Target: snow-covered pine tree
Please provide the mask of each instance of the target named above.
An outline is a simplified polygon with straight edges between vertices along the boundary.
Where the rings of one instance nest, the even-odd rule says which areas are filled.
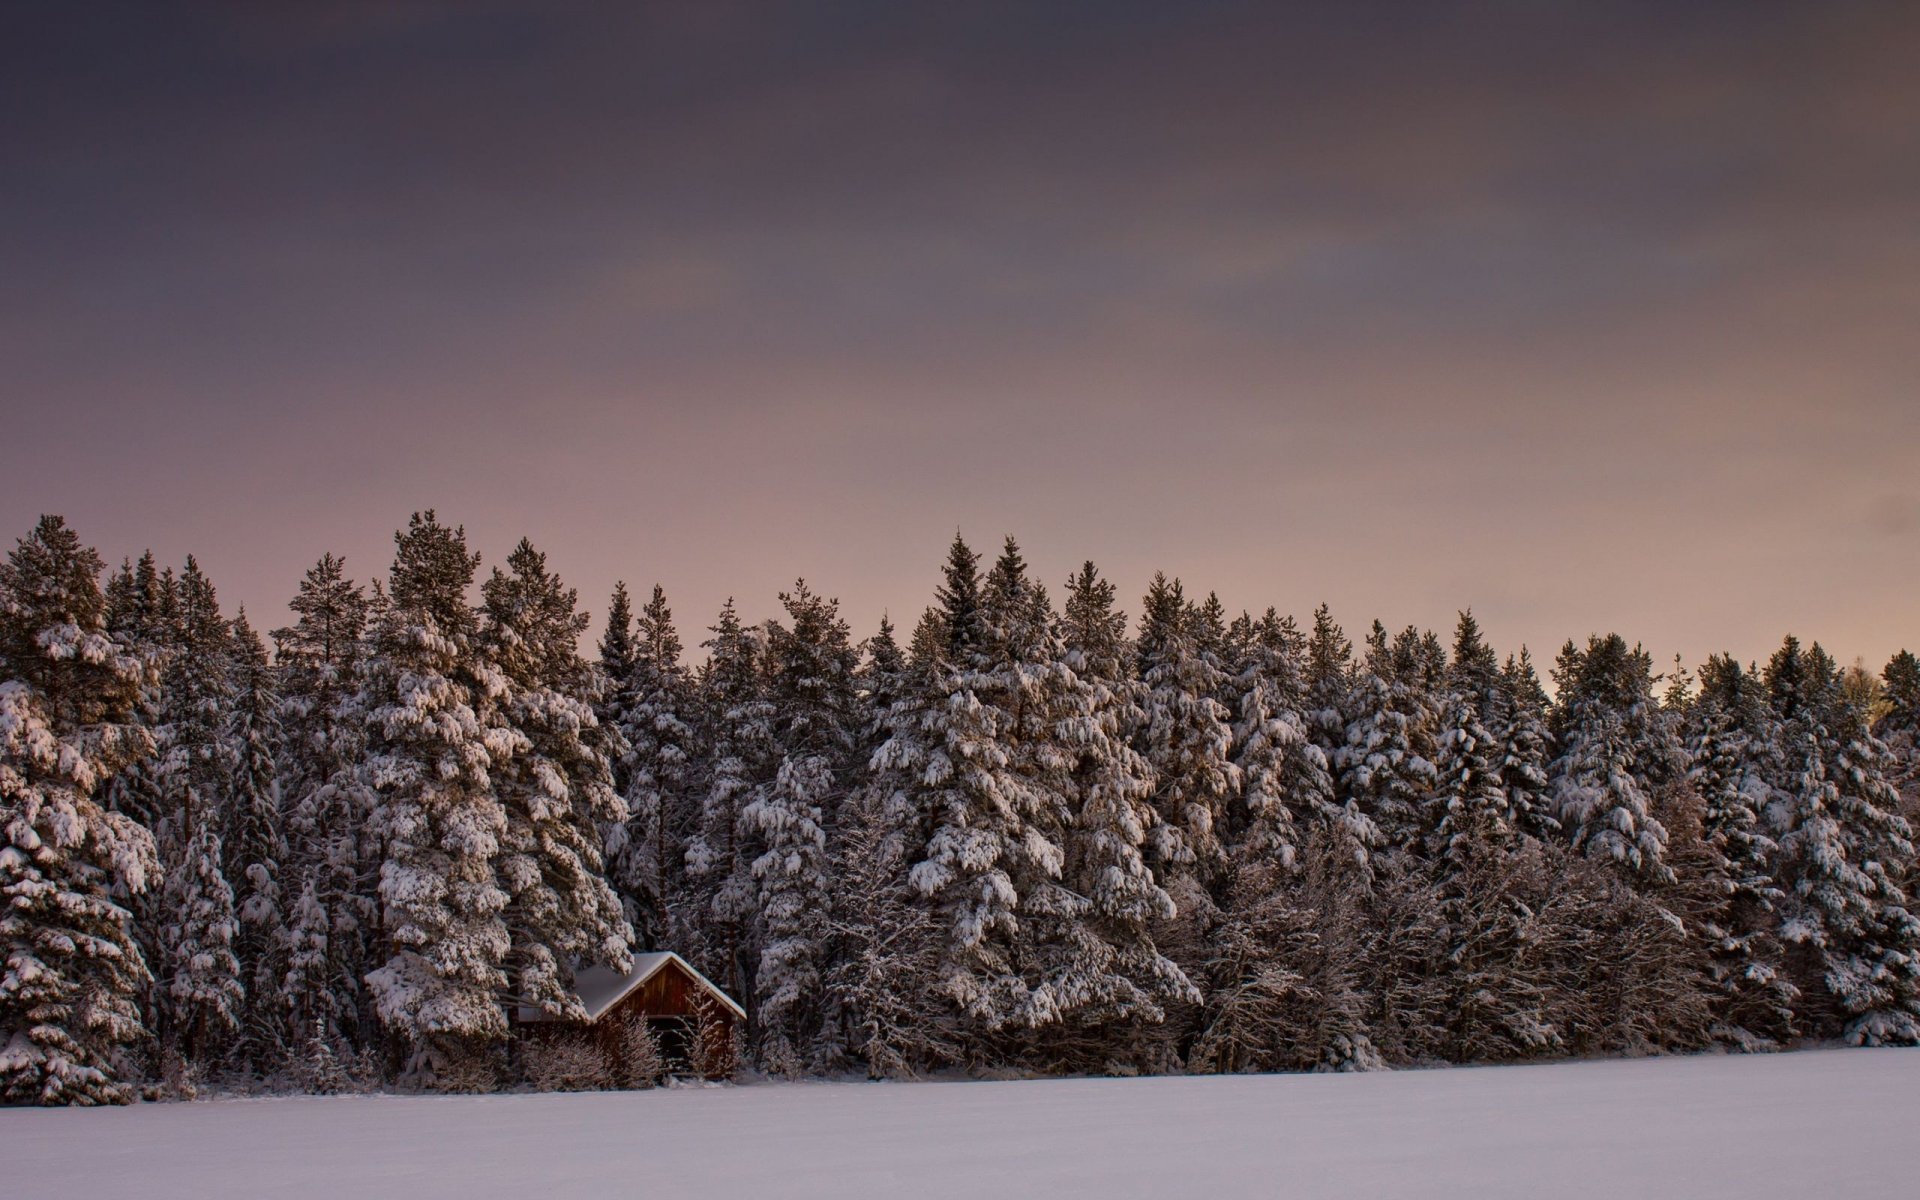
[[[1613,864],[1633,878],[1651,884],[1672,883],[1673,875],[1665,860],[1666,832],[1653,812],[1652,791],[1670,779],[1682,756],[1653,696],[1649,657],[1617,635],[1593,636],[1584,652],[1568,641],[1555,672],[1561,695],[1556,717],[1559,754],[1550,771],[1558,818],[1575,849],[1588,857]]]
[[[144,552],[136,565],[124,564],[107,591],[106,630],[148,663],[131,720],[158,739],[163,723],[162,666],[172,639],[176,598],[172,571],[159,569],[152,551]],[[163,811],[160,756],[146,755],[120,769],[103,791],[109,809],[128,815],[148,829],[156,829]],[[144,911],[159,900],[156,889],[129,902],[136,915],[136,930],[152,964],[159,964],[159,948],[150,940],[152,922],[140,919],[150,915]]]
[[[700,821],[697,768],[696,706],[692,683],[681,660],[682,648],[663,589],[657,585],[638,620],[616,640],[612,621],[602,647],[602,669],[610,674],[617,702],[612,716],[626,746],[615,768],[628,811],[628,820],[607,830],[610,876],[622,896],[640,944],[649,948],[677,944],[677,931],[692,919],[687,910],[686,845]],[[623,586],[615,591],[615,604],[626,604]]]
[[[1685,722],[1692,789],[1700,801],[1700,837],[1710,857],[1691,873],[1707,875],[1694,883],[1708,891],[1708,905],[1698,918],[1707,947],[1716,1008],[1715,1038],[1742,1049],[1763,1049],[1784,1043],[1793,1034],[1793,1008],[1798,992],[1783,972],[1777,907],[1784,895],[1771,879],[1771,860],[1777,846],[1762,830],[1760,815],[1769,806],[1772,750],[1777,736],[1759,682],[1730,657],[1715,654],[1699,670],[1700,691],[1688,708]]]
[[[1269,608],[1258,621],[1247,621],[1237,675],[1239,696],[1233,755],[1242,783],[1228,856],[1239,866],[1255,860],[1270,861],[1284,873],[1293,871],[1307,822],[1340,820],[1331,765],[1312,735],[1309,690],[1304,670],[1305,642],[1291,621]]]
[[[930,814],[921,810],[922,768],[931,756],[924,738],[938,714],[934,707],[946,675],[947,632],[937,610],[928,609],[916,626],[907,655],[899,653],[888,622],[870,643],[863,679],[865,784],[851,795],[841,833],[830,845],[836,876],[832,929],[837,951],[828,975],[827,1004],[845,1025],[844,1043],[875,1079],[911,1076],[960,1058],[951,1008],[923,982],[940,976],[948,936],[932,906],[908,882],[911,854],[926,846]]]
[[[1874,732],[1887,746],[1891,757],[1889,778],[1901,792],[1903,812],[1910,824],[1920,820],[1920,658],[1903,649],[1890,660],[1882,674],[1885,711],[1880,717]]]
[[[238,763],[227,729],[233,708],[233,630],[220,612],[214,585],[190,555],[179,578],[173,636],[163,678],[163,754],[159,776],[163,809],[156,833],[166,881],[159,911],[163,968],[158,1009],[164,1047],[200,1069],[221,1064],[238,1031],[245,991],[233,945],[238,929],[234,890],[227,876],[224,834]]]
[[[1838,1034],[1857,1044],[1914,1044],[1920,1041],[1920,922],[1910,912],[1902,879],[1915,859],[1911,828],[1899,813],[1897,795],[1886,777],[1886,750],[1868,729],[1867,716],[1842,693],[1832,660],[1816,645],[1804,651],[1790,637],[1768,665],[1767,680],[1776,715],[1784,724],[1789,768],[1787,786],[1778,790],[1772,819],[1780,831],[1776,876],[1785,893],[1783,933],[1814,1033]]]
[[[0,1100],[40,1105],[124,1103],[133,1097],[119,1075],[119,1056],[146,1036],[138,1002],[151,979],[122,899],[142,894],[157,878],[158,863],[151,834],[130,817],[104,808],[96,797],[114,772],[153,750],[151,735],[132,723],[148,663],[136,649],[108,632],[98,578],[104,564],[58,517],[46,516],[0,564],[0,899],[0,943],[6,954],[0,980]]]
[[[1069,713],[1072,677],[1051,624],[1044,592],[1031,581],[1012,541],[983,584],[973,552],[957,537],[949,553],[938,621],[925,623],[946,633],[944,654],[933,667],[923,702],[896,706],[891,738],[874,756],[875,769],[900,782],[900,825],[911,839],[905,847],[909,883],[934,913],[944,932],[934,991],[953,1005],[970,1032],[969,1049],[979,1055],[990,1040],[1040,1028],[1059,1019],[1061,998],[1035,979],[1027,955],[1034,934],[1023,922],[1070,918],[1086,904],[1059,884],[1071,798],[1072,756],[1057,726]]]
[[[165,1033],[172,1049],[190,1070],[216,1065],[240,1028],[246,996],[239,962],[233,948],[238,929],[233,890],[224,873],[222,842],[217,829],[218,812],[191,798],[177,818],[173,838],[178,840],[167,864],[161,937],[167,953],[167,974],[162,1008],[166,1015]]]
[[[1389,644],[1384,627],[1376,620],[1369,637],[1367,659],[1356,674],[1347,704],[1348,722],[1345,742],[1334,761],[1339,773],[1339,794],[1372,821],[1381,839],[1369,859],[1373,866],[1407,867],[1423,831],[1423,810],[1436,785],[1433,703],[1428,688],[1429,678],[1439,670],[1429,661],[1419,633],[1410,627]]]
[[[598,665],[607,684],[601,696],[600,715],[603,725],[614,726],[622,720],[628,696],[624,684],[634,667],[637,653],[633,633],[633,613],[629,591],[623,581],[617,581],[610,597],[606,621],[598,647]],[[616,770],[616,783],[624,784],[624,772]]]
[[[1429,812],[1429,854],[1459,863],[1474,842],[1501,849],[1520,831],[1503,774],[1506,747],[1490,730],[1508,706],[1497,661],[1469,610],[1459,614],[1450,672],[1436,740],[1436,786]]]
[[[363,681],[371,603],[362,588],[346,576],[344,560],[328,553],[307,571],[288,607],[297,615],[293,625],[273,631],[279,672],[280,792],[290,864],[282,879],[290,917],[281,932],[284,974],[274,993],[285,1007],[285,1022],[295,1044],[337,1055],[365,1045],[375,1021],[362,980],[368,968],[372,937],[379,924],[379,901],[370,866],[377,862],[377,846],[362,843],[362,830],[372,809],[373,793],[357,770],[366,740]]]
[[[507,1026],[499,1000],[508,985],[505,967],[512,939],[503,916],[511,898],[495,877],[495,863],[509,822],[495,788],[494,772],[507,766],[518,745],[511,732],[496,726],[493,712],[507,690],[505,679],[477,656],[477,617],[467,597],[480,556],[467,552],[464,529],[447,527],[430,510],[413,515],[406,530],[397,532],[388,603],[375,625],[361,709],[366,715],[366,747],[360,770],[376,801],[368,822],[378,850],[383,965],[365,975],[380,1022],[410,1052],[406,1075],[427,1084],[476,1044],[505,1037]]]
[[[796,1076],[810,1054],[822,1051],[822,1031],[837,1024],[822,1007],[823,979],[828,969],[832,884],[828,835],[838,824],[838,810],[850,784],[860,735],[854,675],[858,660],[835,600],[817,595],[801,580],[779,598],[793,624],[768,624],[768,694],[775,716],[774,741],[781,758],[774,778],[741,812],[742,829],[756,852],[749,869],[757,887],[757,925],[762,938],[755,979],[760,1057],[770,1071]]]
[[[1219,881],[1227,860],[1219,834],[1229,801],[1240,789],[1239,769],[1231,762],[1232,736],[1229,711],[1215,697],[1226,690],[1226,675],[1202,643],[1219,640],[1206,612],[1187,603],[1181,583],[1156,573],[1145,598],[1136,649],[1143,716],[1136,735],[1136,747],[1152,769],[1155,785],[1152,800],[1159,817],[1148,838],[1148,862],[1185,911],[1198,917],[1205,889]]]
[[[1069,718],[1056,726],[1073,750],[1071,813],[1062,880],[1086,906],[1037,923],[1035,931],[1045,984],[1061,1010],[1061,1021],[1043,1037],[1039,1051],[1051,1065],[1082,1069],[1155,1066],[1168,1055],[1140,1043],[1139,1028],[1163,1023],[1174,1005],[1198,1003],[1199,995],[1183,971],[1154,944],[1153,924],[1173,919],[1177,908],[1147,866],[1142,850],[1158,818],[1152,804],[1152,768],[1130,743],[1130,735],[1143,724],[1143,684],[1134,677],[1124,614],[1115,609],[1116,588],[1088,561],[1068,583],[1060,640],[1072,679],[1064,678]]]
[[[847,1051],[858,1056],[870,1078],[909,1078],[962,1057],[951,1014],[925,984],[941,972],[945,933],[934,913],[908,884],[904,847],[887,791],[874,787],[854,793],[842,809],[842,826],[832,844],[836,878],[828,933],[836,949],[824,980],[824,1006],[842,1023],[844,1031],[827,1030],[824,1036],[830,1048],[844,1040]]]
[[[482,586],[484,619],[479,638],[488,666],[497,673],[490,688],[492,721],[510,738],[511,757],[492,771],[493,787],[506,816],[493,869],[497,884],[508,896],[502,916],[510,939],[503,963],[509,1001],[559,1016],[584,1017],[572,984],[575,964],[599,963],[621,972],[630,969],[633,932],[605,872],[601,829],[626,817],[624,804],[614,790],[608,739],[590,705],[594,679],[577,646],[589,618],[577,610],[577,594],[546,568],[546,557],[523,538]]]
[[[282,1064],[291,1046],[281,986],[285,976],[285,870],[289,862],[280,803],[276,755],[279,744],[277,680],[262,642],[247,620],[243,608],[232,625],[231,702],[224,734],[230,746],[232,769],[224,821],[225,875],[234,887],[238,930],[234,945],[248,999],[239,1048],[242,1065],[263,1073]]]
[[[777,772],[778,754],[774,739],[774,709],[766,697],[764,631],[743,626],[730,597],[710,630],[709,657],[700,674],[700,739],[707,752],[701,776],[707,783],[699,819],[686,851],[690,917],[684,935],[695,962],[754,1013],[752,984],[757,966],[757,944],[751,923],[757,889],[750,871],[752,859],[742,843],[741,813]]]
[[[1545,840],[1560,834],[1560,824],[1554,815],[1549,771],[1551,736],[1548,720],[1549,700],[1540,682],[1528,652],[1524,646],[1517,656],[1510,656],[1502,670],[1499,690],[1505,702],[1504,721],[1495,732],[1501,743],[1501,778],[1508,796],[1508,807],[1521,831]]]

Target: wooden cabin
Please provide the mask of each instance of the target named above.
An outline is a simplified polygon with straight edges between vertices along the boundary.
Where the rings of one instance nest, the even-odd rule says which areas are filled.
[[[634,953],[632,970],[622,974],[596,964],[576,971],[575,990],[588,1016],[584,1023],[555,1017],[535,1009],[521,1007],[513,1014],[525,1037],[543,1041],[559,1038],[587,1038],[595,1040],[610,1060],[617,1061],[622,1052],[621,1028],[628,1019],[645,1020],[672,1071],[684,1073],[701,1064],[708,1079],[728,1078],[735,1069],[736,1030],[747,1014],[739,1004],[674,952]]]

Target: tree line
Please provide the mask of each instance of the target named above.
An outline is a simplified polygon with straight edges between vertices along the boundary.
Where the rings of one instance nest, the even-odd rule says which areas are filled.
[[[298,583],[289,624],[262,637],[241,612],[230,618],[192,557],[176,572],[146,555],[111,572],[59,517],[44,517],[0,565],[0,933],[0,1093],[11,1103],[106,1103],[218,1082],[326,1090],[349,1085],[512,1086],[520,1069],[510,1010],[581,1016],[572,973],[590,962],[625,970],[636,949],[675,949],[745,1005],[747,1060],[778,1074],[1309,1070],[1787,1045],[1803,1039],[1920,1043],[1920,924],[1908,909],[1920,788],[1920,662],[1903,651],[1878,676],[1789,637],[1762,667],[1724,656],[1657,674],[1647,653],[1612,633],[1563,646],[1546,689],[1526,651],[1500,659],[1466,612],[1451,637],[1373,625],[1356,647],[1323,605],[1305,629],[1273,610],[1236,616],[1156,575],[1134,623],[1091,562],[1069,578],[1057,606],[1010,539],[990,565],[956,536],[933,601],[903,643],[890,622],[857,643],[835,602],[797,581],[775,620],[749,625],[728,601],[692,667],[661,588],[637,608],[622,584],[591,660],[578,600],[526,540],[484,577],[463,532],[426,511],[398,532],[388,575],[363,585],[327,554]]]

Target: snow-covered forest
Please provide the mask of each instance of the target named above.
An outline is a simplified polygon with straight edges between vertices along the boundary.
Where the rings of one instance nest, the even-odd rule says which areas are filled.
[[[1544,679],[1524,650],[1501,657],[1466,612],[1450,635],[1373,625],[1354,643],[1324,607],[1309,619],[1241,613],[1157,577],[1133,619],[1091,563],[1052,595],[1010,540],[991,562],[956,538],[925,614],[857,641],[833,601],[798,581],[764,625],[723,607],[690,657],[663,590],[614,593],[598,647],[580,646],[588,616],[529,542],[485,573],[461,529],[415,514],[383,579],[358,582],[329,554],[293,587],[290,624],[264,632],[225,609],[200,566],[129,562],[112,571],[57,517],[42,518],[0,566],[0,940],[0,1095],[17,1104],[103,1103],[212,1087],[330,1090],[388,1085],[476,1090],[522,1086],[527,1063],[505,1017],[511,1005],[573,1015],[572,971],[646,949],[675,949],[746,1007],[745,1061],[774,1075],[1231,1073],[1774,1047],[1805,1040],[1920,1042],[1920,923],[1908,910],[1920,785],[1920,661],[1903,652],[1876,675],[1789,637],[1764,665],[1720,657],[1663,670],[1620,635],[1569,640]]]

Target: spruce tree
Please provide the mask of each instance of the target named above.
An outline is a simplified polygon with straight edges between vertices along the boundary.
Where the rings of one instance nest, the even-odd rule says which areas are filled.
[[[372,632],[373,653],[365,683],[366,747],[360,770],[375,799],[368,823],[378,846],[383,964],[366,975],[378,1019],[409,1051],[408,1076],[429,1083],[474,1044],[504,1038],[507,1024],[498,998],[505,992],[511,935],[503,915],[512,899],[493,871],[509,821],[495,789],[495,772],[507,766],[517,746],[495,723],[495,708],[507,690],[506,680],[480,660],[476,644],[479,626],[467,596],[480,558],[466,549],[464,529],[445,527],[429,509],[413,515],[406,530],[398,532],[386,606]]]
[[[1270,860],[1284,873],[1294,870],[1308,821],[1339,820],[1331,764],[1312,736],[1312,723],[1305,710],[1310,702],[1304,668],[1305,642],[1291,621],[1269,608],[1259,621],[1247,621],[1237,679],[1239,696],[1233,756],[1242,783],[1228,856],[1240,865],[1250,860]]]
[[[602,670],[616,670],[624,660],[624,673],[612,678],[617,700],[612,718],[625,746],[615,768],[628,811],[628,820],[607,830],[610,871],[641,944],[650,948],[675,945],[687,923],[686,847],[700,820],[696,702],[691,681],[681,660],[682,648],[663,589],[658,585],[622,647],[611,632],[602,645]],[[624,603],[624,589],[616,590],[616,603]]]
[[[1527,650],[1523,647],[1518,656],[1510,656],[1501,672],[1500,693],[1504,701],[1504,722],[1496,732],[1501,744],[1500,777],[1507,793],[1507,806],[1522,831],[1544,840],[1560,833],[1560,824],[1554,815],[1549,772],[1551,736],[1548,720],[1549,700],[1540,682]]]
[[[1377,620],[1369,637],[1367,659],[1357,674],[1346,707],[1348,722],[1345,741],[1336,758],[1341,796],[1367,817],[1378,832],[1378,848],[1369,861],[1398,867],[1413,852],[1426,824],[1423,810],[1436,785],[1433,702],[1427,684],[1439,671],[1426,659],[1419,634],[1408,628],[1390,645],[1382,625]]]
[[[248,999],[241,1046],[245,1061],[257,1070],[270,1070],[280,1063],[289,1044],[281,986],[284,978],[285,877],[288,855],[281,810],[276,756],[280,740],[277,685],[264,645],[241,611],[232,626],[232,700],[225,731],[233,764],[224,823],[225,876],[234,887],[238,927],[234,948]]]
[[[833,1022],[820,1006],[822,983],[828,963],[832,884],[827,832],[837,827],[839,808],[850,784],[859,733],[854,677],[856,657],[835,600],[815,595],[802,579],[779,598],[793,624],[769,624],[768,659],[769,698],[775,717],[774,741],[781,758],[774,778],[741,812],[742,829],[758,852],[749,868],[758,890],[758,926],[762,939],[755,979],[761,1058],[771,1070],[797,1075],[808,1051]]]
[[[523,538],[508,557],[505,572],[496,567],[482,588],[484,624],[479,635],[488,665],[494,732],[510,739],[509,758],[493,770],[494,788],[506,819],[493,874],[508,897],[502,915],[510,939],[505,956],[506,995],[515,1003],[560,1016],[585,1016],[572,986],[574,964],[599,963],[623,972],[629,968],[633,934],[604,870],[601,828],[625,818],[625,808],[613,787],[608,739],[590,706],[592,676],[576,646],[589,618],[577,610],[577,594],[546,568],[546,557]]]
[[[1920,659],[1904,649],[1891,659],[1882,673],[1885,709],[1874,729],[1875,735],[1885,743],[1890,754],[1889,777],[1901,793],[1903,813],[1910,823],[1920,820]]]
[[[688,941],[696,962],[753,1013],[756,943],[752,920],[757,890],[743,836],[742,813],[778,769],[778,753],[774,738],[775,712],[766,695],[764,632],[742,625],[730,597],[710,631],[709,656],[699,681],[701,711],[700,738],[707,751],[704,773],[706,792],[685,856],[689,887]]]
[[[178,600],[163,685],[163,755],[159,772],[163,809],[156,832],[166,881],[162,896],[159,933],[164,965],[159,1010],[163,1044],[192,1064],[207,1066],[224,1057],[239,1029],[244,993],[240,964],[232,949],[238,928],[234,890],[226,872],[224,829],[240,764],[227,728],[233,707],[233,630],[220,612],[214,585],[190,555],[178,580]]]
[[[1669,883],[1674,875],[1665,861],[1666,831],[1654,814],[1652,792],[1673,774],[1681,756],[1651,693],[1650,659],[1616,635],[1591,638],[1584,652],[1568,642],[1562,653],[1556,676],[1561,694],[1557,718],[1560,753],[1551,770],[1558,818],[1576,851],[1596,860],[1612,863],[1629,876],[1648,883]]]
[[[1073,753],[1071,811],[1062,880],[1068,892],[1086,902],[1043,923],[1037,932],[1046,987],[1056,996],[1061,1015],[1058,1033],[1049,1037],[1045,1053],[1058,1063],[1088,1068],[1124,1061],[1138,1067],[1146,1051],[1138,1045],[1113,1046],[1116,1030],[1161,1024],[1175,1004],[1194,1004],[1200,997],[1183,971],[1154,944],[1153,925],[1176,916],[1175,904],[1150,870],[1142,852],[1158,817],[1150,802],[1154,783],[1151,767],[1130,743],[1130,734],[1143,724],[1142,684],[1134,678],[1126,636],[1126,617],[1115,608],[1116,589],[1088,561],[1068,583],[1060,640],[1070,678],[1062,672],[1070,718],[1058,727]]]
[[[282,886],[290,918],[280,933],[285,972],[277,990],[294,1045],[323,1046],[335,1054],[358,1047],[371,1031],[372,1014],[363,982],[380,916],[377,882],[378,847],[360,836],[373,809],[373,791],[357,770],[367,739],[365,676],[369,616],[374,607],[363,589],[346,575],[344,560],[327,553],[305,574],[289,606],[297,618],[293,625],[273,631],[279,670],[280,790],[289,862]]]
[[[121,1054],[147,1036],[137,1001],[151,980],[122,899],[139,896],[158,878],[153,838],[137,821],[103,807],[96,797],[113,773],[153,750],[152,737],[131,722],[148,664],[135,648],[107,631],[98,577],[104,564],[58,517],[46,516],[0,564],[0,899],[0,942],[6,953],[0,979],[0,1100],[41,1105],[123,1103],[133,1097],[118,1073]]]
[[[1227,860],[1219,833],[1229,801],[1240,789],[1239,769],[1231,762],[1232,734],[1229,711],[1215,697],[1226,689],[1225,674],[1202,644],[1216,638],[1206,614],[1187,603],[1181,584],[1156,573],[1145,600],[1136,650],[1144,714],[1136,745],[1155,774],[1153,802],[1159,818],[1148,840],[1148,861],[1164,884],[1181,889],[1178,901],[1191,907],[1219,879]]]
[[[1799,992],[1785,975],[1777,932],[1782,891],[1772,882],[1772,860],[1777,848],[1763,830],[1761,815],[1771,805],[1770,777],[1777,733],[1757,681],[1728,656],[1715,655],[1699,671],[1700,691],[1689,707],[1686,722],[1691,785],[1701,804],[1701,838],[1709,853],[1702,882],[1712,893],[1700,927],[1708,945],[1716,1008],[1715,1037],[1738,1048],[1763,1049],[1785,1042],[1793,1033],[1793,1006]]]

